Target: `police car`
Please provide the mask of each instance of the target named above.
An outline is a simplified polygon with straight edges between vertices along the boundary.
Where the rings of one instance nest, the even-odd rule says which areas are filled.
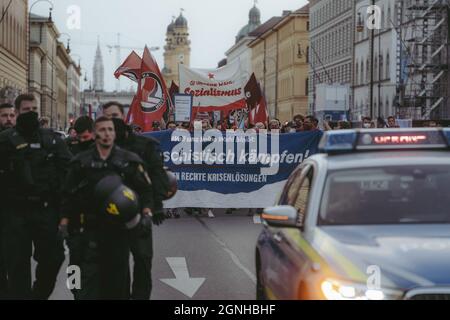
[[[320,153],[309,158],[291,175],[275,207],[265,209],[262,216],[264,229],[258,240],[256,252],[257,299],[371,300],[418,299],[450,299],[450,129],[397,129],[393,130],[354,130],[327,132],[319,145]]]

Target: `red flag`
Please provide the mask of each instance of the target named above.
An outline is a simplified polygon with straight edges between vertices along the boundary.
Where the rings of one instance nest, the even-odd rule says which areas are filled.
[[[249,81],[245,87],[245,92],[247,105],[249,110],[249,124],[254,125],[259,122],[266,124],[269,118],[266,101],[264,95],[263,95],[259,84],[256,79],[254,72]]]
[[[138,125],[146,132],[152,131],[152,123],[155,121],[161,121],[164,114],[170,105],[170,97],[165,83],[157,63],[146,46],[143,56],[138,80],[138,91],[131,107],[130,116],[130,122]]]
[[[174,112],[174,106],[173,101],[174,95],[179,93],[179,87],[173,80],[169,89],[169,95],[171,100],[170,109],[170,113],[173,114]]]
[[[140,77],[140,72],[142,63],[142,59],[139,56],[135,51],[133,51],[124,62],[116,71],[114,75],[117,79],[121,76],[125,76],[131,80],[137,83]]]

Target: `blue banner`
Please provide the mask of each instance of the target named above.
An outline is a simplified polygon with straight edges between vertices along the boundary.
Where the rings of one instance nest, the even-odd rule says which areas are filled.
[[[192,133],[181,130],[150,133],[145,134],[160,141],[165,165],[173,171],[177,177],[179,185],[179,192],[169,207],[201,207],[220,208],[237,207],[248,208],[265,206],[269,203],[268,194],[272,202],[280,188],[299,164],[304,160],[318,151],[318,144],[322,136],[321,132],[296,133],[288,134],[270,135],[246,133],[222,133],[216,130],[210,130],[205,133],[200,132]],[[228,203],[233,200],[233,204]]]

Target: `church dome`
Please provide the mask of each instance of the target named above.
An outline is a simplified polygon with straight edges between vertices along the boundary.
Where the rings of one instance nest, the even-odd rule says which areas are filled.
[[[257,25],[261,24],[261,13],[259,9],[255,6],[250,10],[249,15],[249,19],[250,23],[259,24]]]
[[[175,24],[173,20],[169,25],[167,29],[167,32],[173,32],[174,30]]]
[[[187,27],[187,23],[188,24],[186,19],[182,14],[182,12],[179,17],[176,19],[175,24],[176,27]]]
[[[249,15],[249,23],[240,30],[236,37],[236,43],[238,42],[256,29],[261,25],[261,14],[259,9],[255,6],[250,10]]]

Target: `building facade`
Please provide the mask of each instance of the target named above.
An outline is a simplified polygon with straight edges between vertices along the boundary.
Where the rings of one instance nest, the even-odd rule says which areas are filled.
[[[102,106],[108,102],[112,101],[116,101],[120,103],[124,106],[126,115],[127,114],[130,106],[135,95],[135,91],[107,92],[104,91],[100,92],[96,91],[91,88],[82,92],[81,97],[81,113],[77,116],[89,115],[93,117],[94,119],[98,117],[102,114]]]
[[[248,45],[257,37],[254,35],[249,35],[254,31],[261,25],[261,14],[259,9],[255,6],[249,11],[249,19],[248,24],[243,27],[239,32],[236,37],[236,41],[234,45],[225,53],[227,57],[226,59],[227,63],[231,64],[239,61],[240,63],[243,77],[244,77],[248,80],[253,72],[252,63],[252,50]]]
[[[164,56],[164,66],[162,74],[169,88],[172,82],[179,83],[179,64],[184,64],[190,67],[190,56],[191,50],[190,45],[188,23],[186,19],[181,13],[178,18],[169,25],[167,29],[166,42]]]
[[[82,113],[81,106],[81,92],[80,87],[81,71],[81,67],[79,63],[77,64],[73,61],[71,61],[68,71],[67,92],[68,95],[67,100],[67,110],[69,121],[69,123],[73,123]]]
[[[4,18],[0,23],[0,103],[7,102],[13,102],[16,96],[27,91],[28,55],[28,1],[24,0],[15,0],[11,2],[8,0],[0,0],[0,19]]]
[[[355,0],[310,0],[310,50],[309,54],[310,58],[309,83],[309,109],[310,113],[315,113],[316,93],[316,86],[319,84],[326,84],[351,85],[352,81],[353,50],[354,44],[354,12]],[[352,97],[350,96],[348,107],[352,105]]]
[[[57,122],[57,96],[58,92],[57,87],[57,53],[59,32],[53,22],[46,17],[30,14],[30,64],[29,87],[29,92],[35,96],[40,108],[40,114],[51,119],[51,127],[55,126]]]
[[[256,35],[256,39],[248,45],[252,50],[252,68],[265,94],[268,105],[270,117],[279,119],[283,121],[290,121],[295,114],[304,114],[308,113],[309,59],[308,53],[309,49],[309,5],[293,12],[284,12],[283,17],[273,17],[249,35]]]
[[[354,18],[355,26],[361,25],[364,29],[355,28],[354,43],[353,84],[353,106],[351,109],[351,119],[360,121],[362,117],[367,116],[374,118],[380,117],[387,118],[388,116],[395,115],[395,109],[397,85],[396,76],[396,54],[398,37],[396,27],[397,23],[396,12],[396,1],[388,0],[379,0],[374,3],[381,9],[380,25],[380,29],[374,31],[373,48],[374,52],[373,57],[373,69],[372,66],[372,58],[371,31],[367,26],[367,8],[372,4],[372,0],[361,0],[356,2],[355,13]],[[373,108],[370,107],[370,97],[373,93]],[[373,83],[371,83],[371,72],[373,72]]]
[[[54,120],[55,121],[53,127],[59,130],[64,130],[69,127],[68,100],[68,86],[69,68],[72,62],[68,52],[62,43],[58,41],[57,46],[56,73],[57,75],[57,93],[56,116]]]

